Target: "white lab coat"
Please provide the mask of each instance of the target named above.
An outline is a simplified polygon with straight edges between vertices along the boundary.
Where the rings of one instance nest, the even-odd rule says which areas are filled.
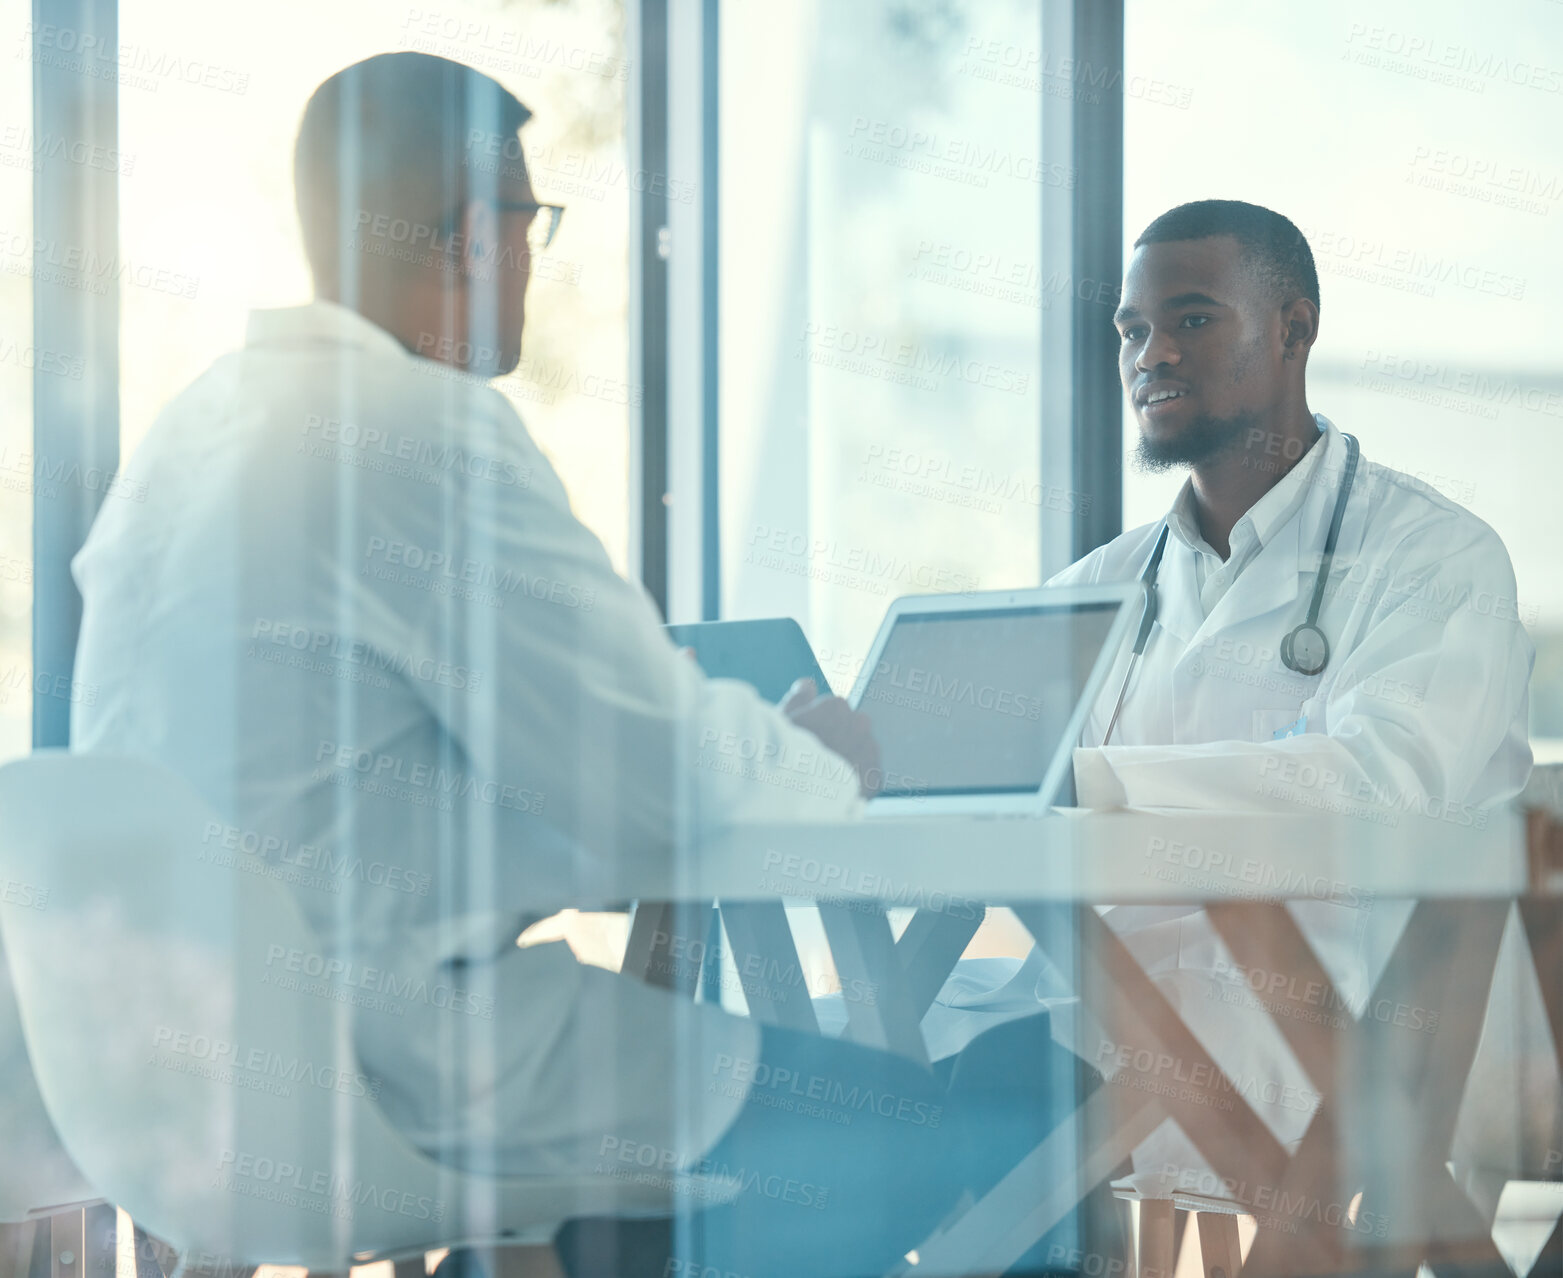
[[[409,354],[387,333],[346,308],[320,303],[253,315],[244,349],[223,358],[166,408],[128,465],[73,566],[85,602],[76,678],[95,695],[74,707],[73,748],[148,756],[190,779],[234,830],[214,839],[214,854],[256,848],[286,878],[328,952],[442,989],[466,988],[460,1011],[415,998],[395,1014],[361,1012],[356,1029],[365,1070],[386,1080],[381,1102],[415,1142],[517,1173],[581,1173],[598,1165],[603,1132],[687,1159],[713,1144],[744,1103],[743,1088],[708,1089],[701,1054],[753,1057],[759,1033],[752,1023],[574,961],[563,943],[516,950],[536,889],[610,885],[616,860],[675,857],[691,840],[734,819],[841,818],[861,809],[851,769],[741,683],[708,680],[668,642],[646,593],[616,575],[600,543],[572,514],[563,486],[506,399],[491,387]],[[453,975],[439,964],[459,956],[476,962]]]
[[[1249,555],[1206,616],[1196,562],[1197,527],[1185,522],[1170,535],[1160,568],[1158,617],[1110,745],[1099,749],[1129,658],[1127,644],[1092,711],[1074,762],[1080,805],[1371,812],[1381,804],[1470,826],[1486,820],[1481,810],[1517,795],[1529,774],[1528,687],[1535,651],[1519,620],[1511,562],[1496,532],[1472,514],[1414,479],[1362,458],[1350,494],[1319,622],[1333,649],[1323,674],[1307,678],[1287,670],[1278,656],[1282,638],[1305,617],[1345,464],[1346,441],[1322,416],[1322,437],[1233,531]],[[1172,906],[1108,910],[1107,918],[1244,1094],[1277,1098],[1254,1106],[1283,1142],[1300,1140],[1313,1108],[1308,1081],[1263,1008],[1238,996],[1247,990],[1203,912]],[[1347,1001],[1359,1009],[1407,916],[1406,903],[1376,901],[1363,908],[1310,900],[1290,907]],[[1139,577],[1161,526],[1159,521],[1126,532],[1053,578],[1056,585],[1119,581]],[[1203,1167],[1191,1146],[1167,1124],[1135,1158],[1140,1187],[1155,1193],[1164,1167]]]

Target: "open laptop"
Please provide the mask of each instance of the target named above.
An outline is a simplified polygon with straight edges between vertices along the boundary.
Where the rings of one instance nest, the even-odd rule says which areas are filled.
[[[1072,802],[1072,754],[1090,709],[1143,606],[1144,587],[1138,582],[1103,586],[1064,587],[901,598],[892,603],[851,692],[850,704],[870,717],[880,749],[885,785],[867,807],[868,816],[957,813],[1006,814],[1043,811],[1058,802]]]
[[[891,604],[848,700],[871,719],[880,747],[884,786],[865,810],[870,817],[943,813],[1027,813],[1072,800],[1072,753],[1088,713],[1143,607],[1144,587],[1137,583],[904,597]],[[813,677],[822,695],[830,689],[803,631],[792,618],[667,626],[672,641],[691,648],[708,676],[743,679],[776,703],[798,677]]]

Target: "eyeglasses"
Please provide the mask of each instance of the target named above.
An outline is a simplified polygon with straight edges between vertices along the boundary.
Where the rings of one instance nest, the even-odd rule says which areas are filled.
[[[556,236],[564,211],[564,206],[530,201],[497,201],[495,207],[501,211],[531,214],[526,231],[529,250],[533,253],[540,254],[548,249]]]

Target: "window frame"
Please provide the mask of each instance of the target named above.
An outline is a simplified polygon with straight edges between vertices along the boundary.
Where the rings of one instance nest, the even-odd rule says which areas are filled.
[[[1042,358],[1041,483],[1047,499],[1040,502],[1041,574],[1044,581],[1123,531],[1122,395],[1118,367],[1119,339],[1111,321],[1123,274],[1124,114],[1125,40],[1124,0],[1043,0],[1043,50],[1062,49],[1072,68],[1082,69],[1094,96],[1043,93],[1043,163],[1066,162],[1075,179],[1070,183],[1043,187],[1040,263],[1043,280],[1067,282],[1066,303],[1042,311]]]

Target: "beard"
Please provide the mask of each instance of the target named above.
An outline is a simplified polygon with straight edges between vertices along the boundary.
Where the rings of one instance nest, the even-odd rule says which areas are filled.
[[[1172,469],[1195,466],[1239,447],[1246,433],[1257,425],[1258,413],[1244,412],[1224,418],[1203,414],[1193,419],[1178,433],[1167,439],[1155,440],[1142,431],[1135,455],[1137,466],[1144,472],[1159,473]]]

